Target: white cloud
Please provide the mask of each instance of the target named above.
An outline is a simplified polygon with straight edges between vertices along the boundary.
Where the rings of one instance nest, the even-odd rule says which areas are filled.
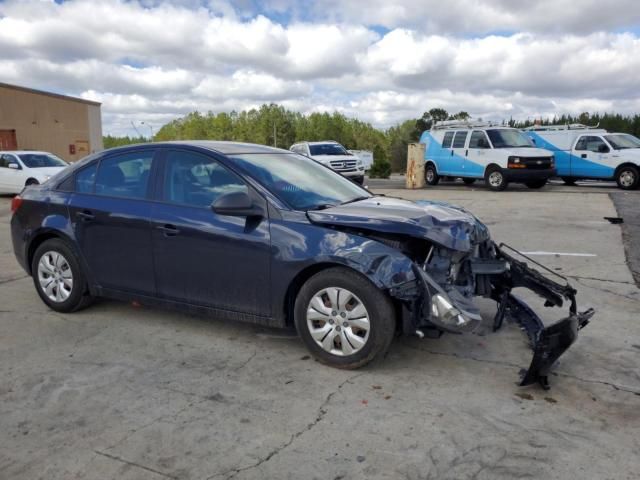
[[[170,119],[193,110],[227,111],[254,107],[270,101],[304,112],[337,110],[383,127],[421,114],[425,110],[439,105],[451,111],[465,110],[484,118],[519,118],[589,110],[635,112],[640,108],[637,74],[640,69],[640,12],[635,1],[620,0],[604,5],[596,1],[541,0],[537,2],[456,0],[445,2],[430,0],[370,0],[365,8],[356,0],[319,0],[313,3],[273,0],[258,10],[254,0],[183,0],[170,3],[159,0],[72,0],[60,4],[45,0],[10,0],[0,3],[0,80],[100,100],[103,104],[105,132],[126,133],[132,120],[152,123],[155,128]],[[281,23],[272,18],[289,19]]]

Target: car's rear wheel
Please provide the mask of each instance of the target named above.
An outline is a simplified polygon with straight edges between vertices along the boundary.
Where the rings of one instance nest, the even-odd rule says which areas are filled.
[[[59,312],[73,312],[85,307],[93,300],[88,292],[86,279],[75,255],[66,243],[59,239],[51,239],[42,243],[37,249],[33,257],[32,266],[32,275],[37,292],[43,301],[52,309]]]
[[[425,173],[425,180],[428,185],[434,186],[438,184],[440,180],[440,178],[434,165],[430,163],[426,166]]]
[[[526,182],[525,183],[526,186],[531,189],[538,189],[542,188],[546,185],[547,181],[546,179],[544,180],[534,180]]]
[[[637,188],[640,183],[640,170],[636,167],[632,165],[625,165],[618,170],[616,174],[616,181],[618,185],[621,189],[628,190],[632,190]]]
[[[493,191],[501,191],[505,190],[508,186],[508,181],[504,174],[500,168],[494,166],[487,169],[485,176],[485,183],[488,188]]]
[[[388,349],[393,339],[396,325],[393,306],[389,298],[368,280],[357,273],[346,268],[338,267],[322,271],[310,278],[303,286],[298,294],[295,304],[295,324],[299,334],[314,357],[321,362],[338,368],[353,369],[365,365],[377,357],[382,357]]]
[[[462,179],[465,185],[471,185],[475,183],[476,179],[474,178],[464,178]]]

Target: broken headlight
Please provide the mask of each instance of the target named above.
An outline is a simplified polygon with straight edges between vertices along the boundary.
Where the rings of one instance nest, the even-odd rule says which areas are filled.
[[[477,324],[475,320],[468,318],[459,310],[442,294],[436,293],[431,298],[431,320],[433,323],[451,331],[466,331],[474,329]]]

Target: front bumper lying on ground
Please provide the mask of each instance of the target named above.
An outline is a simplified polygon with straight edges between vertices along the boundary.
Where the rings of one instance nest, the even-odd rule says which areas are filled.
[[[576,290],[561,276],[504,244],[499,246],[492,244],[493,257],[477,262],[475,278],[477,295],[479,284],[484,283],[485,288],[482,294],[496,301],[498,305],[497,312],[493,321],[493,331],[500,330],[505,319],[518,325],[528,337],[529,344],[534,353],[529,369],[521,371],[521,386],[538,383],[545,389],[549,388],[548,376],[554,363],[577,339],[578,331],[587,325],[594,312],[593,308],[582,312],[577,312]],[[414,298],[412,326],[417,326],[416,331],[421,335],[425,329],[440,332],[462,333],[475,331],[482,321],[481,317],[471,298],[464,296],[455,286],[438,284],[423,268],[415,268],[421,286],[417,289],[425,294]],[[511,292],[516,288],[527,288],[544,299],[546,307],[562,307],[565,302],[569,302],[569,316],[547,327],[532,308]],[[507,250],[524,258],[553,275],[564,280],[564,284],[552,280],[524,262],[515,258]]]

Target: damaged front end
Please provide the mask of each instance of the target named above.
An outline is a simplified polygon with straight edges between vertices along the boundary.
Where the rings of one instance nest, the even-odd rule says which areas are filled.
[[[504,244],[497,245],[491,239],[487,227],[471,213],[460,207],[438,202],[423,201],[411,202],[400,199],[377,196],[368,199],[308,214],[311,222],[364,236],[402,253],[410,262],[412,272],[397,272],[402,281],[393,282],[388,289],[390,295],[403,304],[402,328],[405,333],[415,333],[420,336],[438,337],[444,332],[460,333],[477,331],[483,320],[473,298],[480,296],[496,300],[498,307],[492,326],[494,331],[499,330],[505,319],[518,324],[526,334],[534,354],[529,368],[523,373],[520,385],[539,384],[548,389],[548,375],[553,364],[577,338],[577,332],[586,325],[594,313],[592,309],[578,313],[576,301],[576,290],[561,276]],[[568,301],[569,316],[547,327],[532,309],[512,292],[515,288],[526,288],[544,299],[546,307],[561,307]]]
[[[394,289],[390,295],[410,303],[408,321],[411,325],[405,325],[405,329],[414,327],[417,334],[421,336],[426,332],[438,336],[442,331],[455,333],[474,332],[483,320],[472,300],[473,296],[484,296],[495,300],[499,305],[493,321],[493,331],[499,330],[506,319],[519,325],[526,334],[534,355],[528,370],[522,371],[521,386],[538,383],[545,389],[549,388],[548,377],[553,364],[577,339],[578,331],[587,325],[594,312],[592,308],[582,312],[577,312],[576,290],[561,276],[505,244],[497,245],[488,239],[475,246],[474,256],[432,246],[423,265],[414,264],[417,282],[413,286],[405,285]],[[565,302],[569,302],[569,316],[546,327],[538,315],[523,301],[513,294],[512,290],[520,287],[529,289],[544,299],[546,307],[562,307]],[[524,262],[515,258],[514,254],[526,259],[548,273],[561,279],[563,283],[552,280]]]

